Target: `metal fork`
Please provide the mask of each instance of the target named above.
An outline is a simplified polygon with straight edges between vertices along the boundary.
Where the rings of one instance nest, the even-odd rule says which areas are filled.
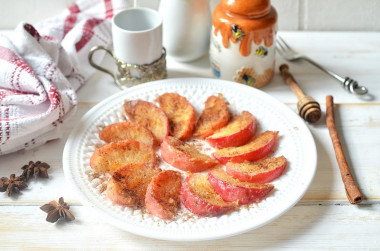
[[[298,53],[294,50],[279,36],[277,36],[276,43],[276,48],[279,53],[287,60],[290,61],[294,61],[302,59],[310,63],[331,76],[339,81],[344,89],[349,92],[354,94],[361,95],[368,93],[368,89],[367,88],[363,86],[359,86],[358,82],[348,77],[342,77],[320,65],[311,59],[305,56]]]

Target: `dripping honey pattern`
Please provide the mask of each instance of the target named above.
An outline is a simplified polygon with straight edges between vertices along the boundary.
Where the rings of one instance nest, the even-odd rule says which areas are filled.
[[[277,11],[272,6],[269,13],[263,17],[259,18],[240,18],[230,13],[227,14],[219,4],[214,11],[213,18],[214,34],[217,35],[219,31],[221,33],[223,46],[227,49],[230,41],[234,43],[240,42],[239,50],[241,55],[246,56],[251,55],[252,46],[252,42],[259,46],[264,41],[265,47],[270,47],[274,41],[274,36],[277,30]]]

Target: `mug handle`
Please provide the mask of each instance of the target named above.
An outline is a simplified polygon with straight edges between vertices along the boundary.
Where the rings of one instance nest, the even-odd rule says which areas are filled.
[[[118,86],[118,87],[122,89],[126,89],[126,88],[123,84],[119,82],[119,78],[117,77],[116,73],[103,67],[95,63],[92,58],[94,53],[99,50],[104,50],[114,58],[113,52],[107,48],[103,46],[99,45],[100,46],[95,46],[91,48],[89,54],[88,53],[88,58],[90,65],[99,70],[108,74],[112,77],[113,77],[114,81]]]

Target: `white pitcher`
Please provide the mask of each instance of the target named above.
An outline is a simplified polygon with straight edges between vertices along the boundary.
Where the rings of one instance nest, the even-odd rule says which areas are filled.
[[[194,60],[204,55],[209,49],[211,22],[211,15],[209,5],[209,0],[161,0],[159,10],[163,18],[163,44],[166,49],[168,55],[178,61],[186,62]]]

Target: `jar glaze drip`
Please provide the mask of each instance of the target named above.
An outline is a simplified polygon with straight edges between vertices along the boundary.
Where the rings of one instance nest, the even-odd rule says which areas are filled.
[[[234,43],[241,42],[239,50],[242,56],[247,56],[251,54],[252,42],[258,45],[264,41],[264,45],[268,47],[274,43],[274,35],[277,31],[277,12],[272,6],[267,14],[260,18],[252,18],[252,16],[242,14],[242,13],[235,14],[235,12],[227,11],[220,4],[216,6],[213,15],[213,19],[214,33],[216,36],[219,31],[223,39],[223,47],[228,48],[230,39]],[[233,30],[230,24],[234,24],[241,29],[244,34],[243,38],[236,38],[233,34]],[[245,18],[241,18],[242,15]]]
[[[259,88],[269,83],[274,74],[275,58],[275,38],[277,31],[277,13],[274,7],[271,5],[270,0],[220,0],[220,2],[214,9],[212,22],[213,23],[209,50],[210,60],[210,65],[214,76],[221,79],[230,80],[253,87]]]

